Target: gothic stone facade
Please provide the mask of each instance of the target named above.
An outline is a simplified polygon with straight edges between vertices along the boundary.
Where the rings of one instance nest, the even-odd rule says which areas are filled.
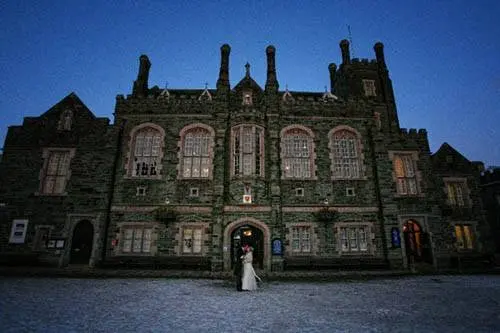
[[[1,169],[1,211],[0,248],[5,257],[28,256],[34,261],[65,265],[70,262],[150,265],[157,268],[194,267],[219,271],[232,269],[235,247],[242,242],[251,244],[255,250],[255,266],[264,270],[342,268],[449,267],[456,256],[479,255],[485,253],[482,211],[479,204],[478,179],[475,165],[462,157],[460,161],[464,167],[455,172],[453,163],[442,167],[439,162],[447,154],[460,154],[453,150],[431,155],[426,130],[400,129],[393,91],[381,42],[374,45],[376,60],[350,59],[348,41],[340,42],[342,64],[329,64],[330,90],[323,93],[280,90],[275,63],[275,47],[267,47],[267,77],[264,88],[254,81],[247,63],[245,76],[232,88],[229,78],[229,45],[221,46],[221,64],[216,89],[188,90],[149,88],[148,79],[151,64],[147,56],[140,56],[139,72],[131,95],[117,95],[114,126],[106,119],[96,118],[73,93],[40,117],[26,118],[23,125],[9,127]]]

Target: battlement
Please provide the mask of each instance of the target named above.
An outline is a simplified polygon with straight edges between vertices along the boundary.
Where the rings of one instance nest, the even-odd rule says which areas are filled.
[[[354,58],[351,60],[351,64],[356,65],[368,66],[372,66],[377,65],[377,60],[375,59],[361,58]]]
[[[418,130],[414,128],[407,129],[405,128],[401,128],[400,131],[400,138],[406,141],[408,140],[423,143],[428,141],[427,132],[425,129],[418,129]]]

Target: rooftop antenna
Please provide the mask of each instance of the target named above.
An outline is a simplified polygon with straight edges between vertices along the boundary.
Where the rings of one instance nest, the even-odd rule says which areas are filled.
[[[355,58],[354,47],[354,45],[352,39],[351,28],[349,24],[347,26],[348,34],[348,38],[350,46],[350,47],[352,58]]]

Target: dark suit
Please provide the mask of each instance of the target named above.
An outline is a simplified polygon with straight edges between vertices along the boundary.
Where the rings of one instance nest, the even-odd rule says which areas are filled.
[[[238,247],[236,251],[236,256],[234,266],[234,273],[236,281],[236,287],[237,291],[242,291],[242,276],[243,266],[241,257],[244,255],[244,250],[240,247]]]

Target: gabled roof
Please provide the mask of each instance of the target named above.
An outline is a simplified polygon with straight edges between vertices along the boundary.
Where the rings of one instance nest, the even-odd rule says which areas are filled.
[[[445,142],[441,146],[436,153],[431,156],[433,168],[436,172],[447,174],[455,173],[464,174],[472,174],[474,171],[474,167],[472,163],[460,153],[450,145]]]
[[[444,142],[438,150],[437,152],[432,155],[433,159],[434,157],[438,158],[442,157],[446,158],[446,156],[450,156],[455,157],[461,161],[470,163],[471,162],[450,145],[446,142]]]
[[[44,113],[39,116],[42,117],[48,117],[52,115],[60,112],[66,109],[70,109],[73,111],[77,111],[78,113],[85,112],[90,118],[95,119],[95,116],[90,110],[74,92],[72,92],[57,103]]]
[[[241,80],[239,82],[233,89],[235,91],[247,90],[251,90],[260,94],[263,90],[250,75],[250,66],[248,63],[244,66],[246,67],[246,72],[245,77]]]

